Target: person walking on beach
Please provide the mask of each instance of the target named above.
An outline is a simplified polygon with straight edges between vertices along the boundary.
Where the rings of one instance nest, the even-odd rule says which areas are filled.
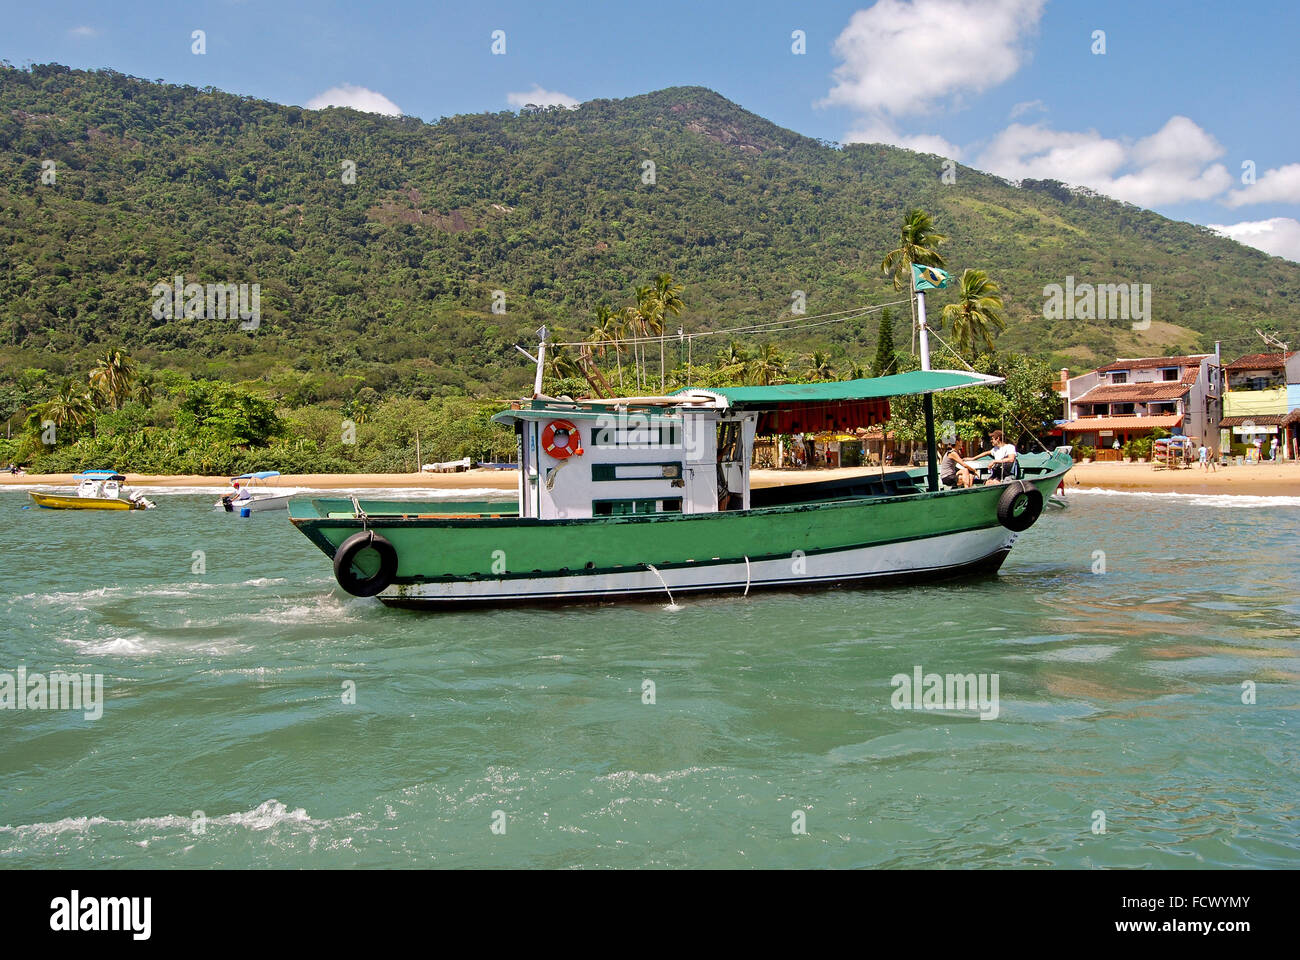
[[[1270,459],[1273,463],[1277,461],[1278,453],[1278,442],[1276,437],[1273,437],[1270,441]]]
[[[1198,456],[1200,467],[1203,471],[1208,470],[1208,448],[1203,442],[1199,447],[1198,452]]]

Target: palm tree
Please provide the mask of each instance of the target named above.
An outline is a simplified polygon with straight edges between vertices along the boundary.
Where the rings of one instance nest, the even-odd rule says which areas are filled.
[[[663,304],[659,299],[654,287],[649,285],[636,288],[637,306],[630,309],[635,328],[640,336],[647,337],[657,334],[662,335],[663,325]],[[639,388],[645,389],[639,375],[638,382]],[[641,355],[644,360],[645,353],[643,345]]]
[[[90,385],[114,409],[118,409],[122,403],[131,396],[136,375],[136,367],[134,362],[118,348],[111,348],[97,362],[90,374]]]
[[[834,379],[834,372],[829,355],[821,351],[815,351],[804,356],[804,361],[808,363],[808,376],[815,381],[825,381]]]
[[[912,309],[913,335],[915,335],[915,295],[912,289],[912,265],[944,267],[946,262],[937,249],[948,237],[938,233],[929,214],[917,207],[907,213],[900,231],[900,246],[886,255],[881,264],[881,271],[892,276],[895,289],[902,290],[905,284],[909,292],[909,302]]]
[[[663,322],[668,314],[678,317],[684,307],[684,302],[680,296],[685,287],[676,283],[670,274],[662,273],[657,276],[655,283],[655,294],[659,304],[660,365],[661,380],[660,391],[664,391],[664,357]]]
[[[966,354],[979,340],[990,351],[994,350],[991,329],[1005,330],[1004,305],[998,284],[990,279],[986,271],[967,268],[963,273],[957,288],[958,301],[942,308],[941,322],[951,324],[955,350],[960,354]]]
[[[716,373],[720,380],[730,381],[734,383],[744,381],[747,368],[751,358],[749,354],[738,341],[733,340],[715,354]]]
[[[547,362],[550,368],[551,375],[558,379],[577,377],[582,376],[582,370],[578,363],[568,352],[565,346],[557,344],[551,344],[548,353]]]
[[[783,379],[785,374],[785,361],[779,350],[771,343],[765,343],[759,349],[757,353],[750,362],[750,380],[753,385],[769,386],[776,383]]]
[[[591,345],[592,355],[605,356],[609,345],[613,344],[616,354],[620,389],[623,385],[620,338],[621,334],[620,313],[611,309],[607,304],[601,304],[596,308],[595,323],[586,341]]]
[[[938,233],[929,214],[920,209],[912,209],[906,216],[901,228],[899,247],[887,254],[881,265],[882,272],[892,275],[896,291],[911,286],[911,266],[915,264],[926,266],[945,267],[945,261],[936,248],[948,240],[946,236]]]
[[[47,402],[36,407],[35,411],[40,422],[51,421],[58,431],[67,427],[78,428],[84,426],[93,419],[96,411],[92,398],[71,379],[66,378],[58,393]]]
[[[134,388],[134,398],[147,407],[151,405],[156,395],[159,381],[157,377],[152,370],[145,369],[140,371],[137,376]]]
[[[731,340],[724,349],[718,352],[717,356],[720,366],[729,366],[746,364],[750,358],[748,353],[742,345],[736,340]]]

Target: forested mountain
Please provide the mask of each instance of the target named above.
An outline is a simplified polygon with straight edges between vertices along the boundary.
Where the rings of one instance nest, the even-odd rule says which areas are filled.
[[[107,345],[120,345],[147,366],[236,381],[265,381],[276,395],[301,402],[344,398],[364,383],[382,394],[508,396],[528,383],[532,371],[510,345],[529,342],[537,325],[585,335],[598,304],[629,304],[634,287],[666,271],[686,287],[680,325],[690,331],[787,316],[793,291],[805,291],[809,315],[900,298],[879,269],[907,209],[923,206],[950,240],[942,247],[951,271],[981,267],[1001,284],[1010,323],[997,344],[1072,367],[1118,354],[1211,347],[1214,337],[1241,338],[1260,324],[1300,339],[1300,267],[1148,211],[1046,181],[1015,185],[963,166],[945,184],[940,158],[878,145],[836,147],[779,128],[706,89],[689,87],[562,108],[450,117],[434,123],[334,109],[311,111],[218,92],[48,65],[0,72],[0,380],[14,381],[21,369],[81,370]],[[1126,321],[1043,320],[1044,285],[1075,282],[1152,284],[1151,329],[1135,333]],[[260,283],[262,319],[258,330],[240,330],[238,320],[155,319],[153,285],[180,275],[189,283]],[[828,349],[840,367],[872,357],[875,319],[825,326],[777,342],[788,351]],[[497,290],[504,292],[505,314],[491,310]],[[951,292],[934,297],[934,316]]]

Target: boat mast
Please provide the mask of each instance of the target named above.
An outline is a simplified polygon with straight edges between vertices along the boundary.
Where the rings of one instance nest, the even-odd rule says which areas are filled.
[[[538,352],[534,385],[534,397],[540,397],[542,393],[543,378],[546,348],[547,328],[543,325],[537,332],[539,339],[539,348]]]
[[[514,345],[516,350],[536,364],[533,398],[539,398],[542,394],[542,386],[545,360],[547,329],[544,325],[536,331],[539,341],[539,349],[536,357],[518,344]]]
[[[931,493],[939,490],[937,452],[934,423],[933,394],[927,391],[922,397],[926,433],[928,488]],[[922,371],[930,371],[928,335],[925,308],[925,298],[923,290],[916,290],[916,297],[918,314],[920,360]]]

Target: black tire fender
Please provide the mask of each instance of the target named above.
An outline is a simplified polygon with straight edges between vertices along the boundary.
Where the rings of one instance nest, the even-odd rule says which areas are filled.
[[[1040,491],[1028,481],[1020,480],[1007,485],[998,502],[997,509],[997,519],[1004,527],[1015,532],[1022,532],[1034,524],[1042,512],[1044,500]]]
[[[374,597],[391,584],[396,575],[398,560],[396,549],[390,541],[371,529],[352,535],[340,545],[334,556],[334,570],[337,582],[346,592],[359,597]],[[369,577],[360,576],[353,568],[353,562],[361,551],[366,549],[374,549],[380,556],[380,566],[377,572]]]

